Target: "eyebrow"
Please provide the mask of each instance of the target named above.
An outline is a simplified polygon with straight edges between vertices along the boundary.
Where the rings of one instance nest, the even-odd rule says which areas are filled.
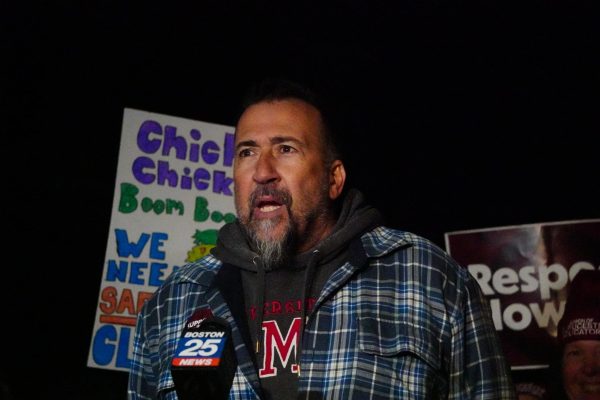
[[[270,139],[270,144],[279,144],[287,142],[293,142],[302,145],[302,142],[296,138],[292,136],[275,136]],[[236,150],[242,147],[258,147],[258,143],[254,140],[246,140],[239,142],[236,146]]]

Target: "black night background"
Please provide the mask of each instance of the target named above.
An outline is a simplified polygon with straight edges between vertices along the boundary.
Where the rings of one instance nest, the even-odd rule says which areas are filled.
[[[123,111],[125,107],[233,126],[239,100],[249,83],[264,76],[282,75],[314,84],[337,98],[343,119],[347,168],[352,182],[386,215],[389,225],[425,236],[444,248],[444,233],[459,230],[600,217],[598,153],[600,73],[600,26],[595,2],[525,1],[319,1],[284,2],[260,1],[140,2],[3,2],[0,6],[1,32],[0,116],[3,147],[3,230],[1,382],[4,398],[125,399],[127,374],[86,367],[103,265],[113,197]]]

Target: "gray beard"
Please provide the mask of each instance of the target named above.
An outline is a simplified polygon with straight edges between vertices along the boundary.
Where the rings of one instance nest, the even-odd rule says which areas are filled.
[[[298,242],[298,225],[294,216],[291,210],[291,197],[287,190],[278,190],[271,186],[263,186],[255,190],[252,194],[249,200],[249,209],[251,210],[254,204],[254,198],[261,194],[276,194],[288,208],[289,220],[285,233],[279,240],[264,240],[264,235],[260,232],[268,232],[276,226],[278,220],[273,221],[268,219],[259,221],[252,221],[252,215],[241,222],[244,228],[265,268],[268,270],[281,266],[288,260],[293,253]],[[318,220],[319,215],[317,210],[328,210],[331,206],[328,202],[328,192],[329,188],[327,179],[323,178],[319,202],[312,212],[299,218],[305,218],[309,227]],[[241,213],[237,207],[238,215]]]
[[[254,225],[251,229],[248,229],[248,233],[261,260],[266,270],[269,270],[281,265],[286,261],[291,250],[292,236],[292,229],[289,225],[286,234],[279,240],[262,240],[257,233],[261,231],[265,232],[274,228],[277,222],[270,220],[262,220]]]

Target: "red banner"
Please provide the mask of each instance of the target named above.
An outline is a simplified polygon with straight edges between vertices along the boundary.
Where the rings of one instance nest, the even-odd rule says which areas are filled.
[[[495,326],[500,334],[504,352],[513,369],[531,369],[547,367],[550,362],[551,351],[556,335],[556,327],[563,313],[569,285],[575,275],[582,269],[600,269],[600,219],[591,220],[545,223],[445,233],[446,250],[476,278],[491,306]]]

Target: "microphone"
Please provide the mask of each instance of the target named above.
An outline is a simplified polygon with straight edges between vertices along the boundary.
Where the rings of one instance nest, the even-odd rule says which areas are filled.
[[[171,365],[171,372],[175,385],[177,395],[180,400],[192,400],[205,399],[224,400],[228,399],[237,365],[229,324],[222,318],[206,315],[207,310],[197,310],[186,323],[178,343]]]

